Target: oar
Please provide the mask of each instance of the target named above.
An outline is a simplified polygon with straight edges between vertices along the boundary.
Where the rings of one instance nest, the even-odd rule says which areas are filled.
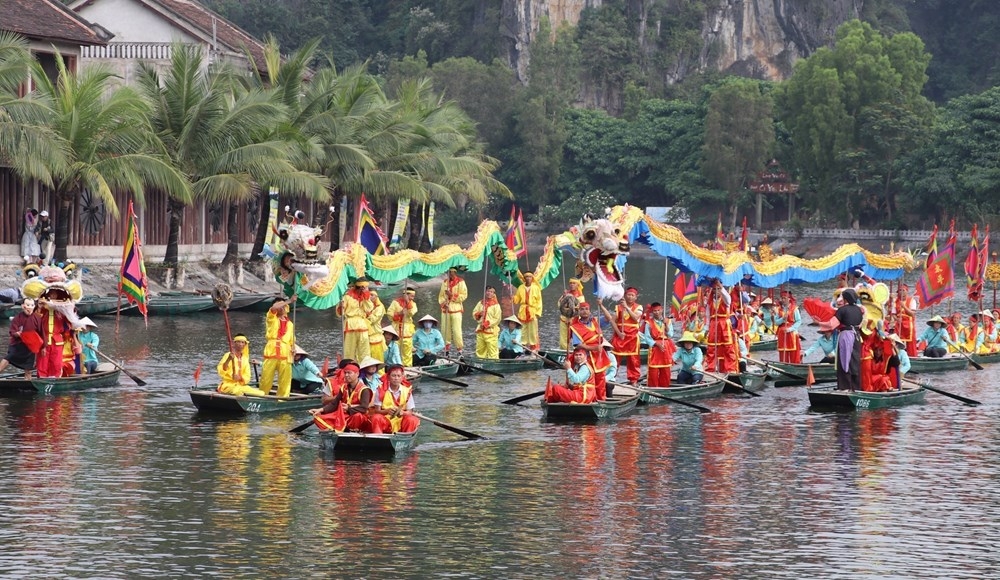
[[[757,397],[761,396],[760,394],[752,391],[748,390],[739,384],[729,380],[723,376],[717,375],[706,371],[702,371],[703,374],[721,381],[747,394]]]
[[[446,377],[439,376],[429,372],[421,370],[420,367],[407,367],[408,370],[427,377],[431,379],[455,385],[461,387],[469,387],[467,383]]]
[[[505,375],[500,373],[488,370],[484,368],[473,365],[466,362],[449,358],[442,355],[436,355],[437,358],[440,358],[457,364],[464,365],[474,370],[502,378],[505,378]]]
[[[610,383],[618,387],[629,388],[641,393],[670,402],[690,407],[698,410],[703,413],[708,413],[713,412],[709,408],[685,401],[663,395],[651,390],[635,386],[625,383]]]
[[[485,437],[442,422],[417,413],[413,413],[411,414],[422,420],[428,421],[441,428],[451,431],[468,439],[484,439]]]
[[[748,361],[764,368],[774,370],[783,375],[790,378],[795,379],[802,382],[803,384],[807,382],[806,378],[785,371],[779,368],[762,361],[760,361],[747,357],[743,357]]]
[[[308,422],[295,427],[289,430],[289,433],[299,433],[314,425],[314,420],[310,419]]]
[[[545,395],[543,394],[547,391],[543,390],[519,396],[506,400],[500,402],[503,404],[514,405],[527,400],[538,397]]]
[[[139,386],[144,386],[148,384],[138,377],[127,370],[112,359],[103,353],[95,349],[96,354],[97,354],[112,364],[117,368],[123,372],[133,381]]]
[[[984,370],[984,367],[973,359],[971,357],[969,354],[962,351],[958,351],[963,356],[969,361],[972,366],[978,370]]]
[[[541,359],[543,363],[548,365],[555,369],[565,370],[564,366],[557,363],[548,358],[530,350],[525,351],[534,357]]]
[[[908,379],[904,377],[902,380],[903,381],[916,385],[928,390],[957,400],[972,406],[977,406],[981,404],[981,402],[975,400],[951,393],[929,385]]]

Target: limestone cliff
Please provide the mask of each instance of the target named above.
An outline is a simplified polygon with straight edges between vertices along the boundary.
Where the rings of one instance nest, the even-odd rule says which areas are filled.
[[[712,70],[719,70],[761,79],[778,80],[789,77],[795,61],[830,43],[837,27],[844,22],[859,17],[865,0],[706,0],[701,31],[702,47],[698,54],[661,54],[657,60],[675,62],[665,79],[668,84],[678,82],[690,74]],[[507,59],[522,82],[527,82],[531,43],[535,40],[541,18],[548,17],[554,30],[564,23],[576,26],[584,9],[602,7],[602,0],[502,0],[501,21]],[[641,50],[650,55],[668,43],[660,42],[661,21],[650,21],[650,14],[661,14],[688,0],[627,0],[626,15]],[[584,93],[600,94],[592,88]]]

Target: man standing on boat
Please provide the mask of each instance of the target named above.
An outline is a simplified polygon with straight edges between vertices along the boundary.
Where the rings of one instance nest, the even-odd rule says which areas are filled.
[[[403,384],[404,368],[398,364],[388,368],[388,384],[379,391],[373,406],[372,423],[374,433],[408,433],[416,431],[419,427],[420,421],[418,417],[414,416],[415,406],[411,388]]]
[[[37,356],[37,373],[39,377],[51,377],[55,378],[63,376],[63,369],[64,345],[73,340],[73,333],[72,326],[67,317],[45,298],[40,298],[37,302],[41,315],[41,327],[42,349]]]
[[[590,404],[597,400],[596,393],[595,380],[597,373],[588,364],[589,353],[583,346],[577,346],[565,362],[566,374],[566,385],[547,385],[545,399],[547,403],[575,403]]]
[[[707,351],[705,357],[705,366],[713,372],[718,372],[724,374],[737,373],[739,368],[739,357],[738,348],[732,326],[731,309],[732,298],[719,279],[713,279],[707,297],[708,326],[706,332]]]
[[[671,368],[673,364],[673,358],[676,348],[672,340],[673,332],[672,321],[664,321],[662,304],[654,301],[650,306],[646,329],[647,342],[651,343],[648,356],[647,367],[647,386],[652,387],[669,387],[671,382]]]
[[[366,277],[362,277],[356,279],[344,295],[337,309],[337,313],[343,318],[343,357],[355,360],[361,360],[370,355],[369,324],[368,316],[372,308],[370,298],[369,283]]]
[[[577,278],[570,278],[568,282],[568,287],[559,301],[560,324],[559,339],[559,348],[565,350],[568,348],[569,340],[569,326],[573,318],[576,314],[576,309],[579,304],[585,301],[582,282]]]
[[[449,351],[453,345],[457,350],[460,357],[464,347],[464,341],[462,335],[462,322],[464,310],[464,303],[468,296],[467,283],[458,275],[458,268],[453,267],[448,270],[447,278],[442,282],[439,293],[438,300],[441,310],[441,332],[446,343],[445,351]]]
[[[591,316],[590,304],[583,302],[578,307],[578,315],[570,324],[571,344],[575,347],[582,347],[588,354],[588,363],[594,374],[593,381],[595,388],[595,395],[597,400],[605,400],[608,395],[605,374],[611,363],[603,347],[604,339],[599,319]],[[605,317],[617,335],[618,330],[615,321],[604,306],[600,305]]]
[[[538,350],[540,344],[538,330],[538,320],[543,312],[542,293],[540,286],[534,283],[534,274],[530,272],[525,272],[522,277],[524,283],[518,287],[513,299],[513,304],[519,306],[517,316],[523,325],[522,334],[524,342],[524,346],[530,350]]]
[[[370,291],[368,303],[364,304],[368,326],[369,349],[371,357],[384,361],[384,352],[386,344],[382,330],[382,325],[383,319],[386,313],[386,309],[376,291]]]
[[[900,283],[898,289],[898,293],[896,299],[896,316],[897,320],[896,327],[897,334],[905,343],[907,355],[912,356],[916,356],[916,313],[918,306],[916,297],[909,294],[909,288],[906,284]]]
[[[778,319],[779,323],[777,331],[779,362],[801,363],[801,344],[798,330],[801,324],[801,317],[794,298],[790,292],[784,291],[781,295],[781,302],[783,309],[783,315]]]
[[[242,334],[237,334],[233,337],[230,352],[223,356],[217,366],[217,372],[220,377],[221,381],[217,388],[220,393],[238,396],[267,396],[265,392],[249,385],[251,374],[251,364],[257,364],[257,361],[252,361],[249,354],[249,345],[247,337]]]
[[[484,298],[476,306],[473,313],[473,318],[477,321],[476,332],[476,356],[485,359],[499,359],[498,337],[500,330],[499,326],[502,315],[502,310],[497,299],[495,288],[491,286],[487,286],[484,293]]]
[[[291,389],[292,369],[295,339],[294,324],[288,317],[290,305],[297,300],[297,296],[293,296],[287,300],[276,298],[266,315],[265,337],[267,341],[264,350],[264,360],[260,380],[260,389],[269,394],[277,374],[277,397],[288,397]]]
[[[860,334],[860,327],[864,321],[864,312],[858,304],[859,296],[853,288],[845,288],[840,297],[845,303],[837,309],[834,316],[839,323],[836,354],[836,373],[838,390],[846,390],[855,391],[861,389],[861,380],[860,376],[861,364],[862,338]]]
[[[639,333],[640,323],[643,317],[643,310],[642,305],[637,303],[638,291],[635,287],[630,287],[625,291],[624,298],[615,306],[615,317],[617,330],[613,337],[611,343],[618,365],[625,364],[627,381],[633,386],[637,385],[640,376]]]
[[[416,288],[408,285],[401,295],[391,303],[387,310],[387,314],[398,334],[400,353],[403,366],[413,366],[413,343],[412,338],[415,330],[413,318],[417,312],[417,306],[415,300]]]

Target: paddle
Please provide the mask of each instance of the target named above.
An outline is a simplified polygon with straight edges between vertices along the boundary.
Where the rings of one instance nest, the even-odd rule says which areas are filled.
[[[978,370],[984,370],[984,367],[971,358],[971,356],[963,351],[958,351],[963,356],[969,361],[972,366]]]
[[[289,433],[299,433],[314,425],[314,420],[310,419],[308,422],[295,427],[289,430]]]
[[[533,356],[542,360],[544,365],[548,365],[555,369],[561,370],[565,370],[564,366],[557,363],[548,358],[530,350],[526,350],[526,352]]]
[[[502,378],[505,378],[505,375],[500,373],[488,370],[484,368],[473,365],[463,361],[452,359],[442,355],[435,355],[439,358],[458,364],[464,365],[474,370]]]
[[[123,372],[133,381],[139,386],[145,386],[148,384],[138,377],[127,370],[112,359],[103,353],[95,349],[96,354],[97,354],[112,364],[121,371]]]
[[[414,372],[420,375],[425,376],[431,379],[455,385],[461,387],[469,387],[467,383],[446,377],[439,376],[429,372],[421,370],[420,367],[407,367],[407,370]]]
[[[451,431],[468,439],[485,439],[485,437],[456,427],[417,413],[410,413],[421,420],[428,421],[444,429]]]
[[[725,376],[716,375],[707,371],[701,371],[706,375],[715,379],[720,380],[729,385],[747,394],[757,397],[761,396],[760,394],[752,391],[748,390],[741,385],[737,383],[731,381],[724,377]]]
[[[743,357],[748,361],[764,368],[773,370],[777,372],[790,378],[795,379],[799,381],[803,384],[807,382],[806,378],[785,371],[777,367],[771,365],[765,362],[756,360],[748,357]]]
[[[904,377],[902,380],[903,381],[916,385],[933,392],[949,397],[953,398],[966,404],[972,406],[977,406],[982,404],[978,401],[957,395],[926,384],[911,380]]]
[[[524,401],[544,395],[546,391],[542,390],[524,395],[522,395],[506,400],[500,402],[503,404],[514,405]]]
[[[670,402],[690,407],[698,410],[703,413],[708,413],[713,412],[709,408],[685,401],[669,397],[648,389],[631,385],[626,383],[611,383],[618,387],[629,388],[641,393]]]

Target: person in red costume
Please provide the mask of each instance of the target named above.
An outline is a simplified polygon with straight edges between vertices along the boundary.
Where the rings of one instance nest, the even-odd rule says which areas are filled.
[[[391,365],[388,370],[388,384],[380,388],[372,409],[372,418],[373,433],[409,433],[414,432],[419,428],[420,422],[419,418],[415,416],[415,404],[412,394],[412,388],[404,384],[405,372],[403,365]]]
[[[37,302],[41,315],[42,350],[38,353],[37,366],[37,373],[39,377],[63,377],[63,355],[65,343],[72,341],[73,337],[72,325],[65,315],[54,308],[46,298],[40,298]]]
[[[796,305],[796,301],[790,292],[784,291],[781,295],[780,300],[782,307],[782,314],[777,331],[777,346],[779,354],[779,362],[801,363],[801,342],[798,330],[801,325],[801,315]]]
[[[639,354],[640,344],[639,338],[640,324],[643,318],[643,310],[642,305],[637,303],[638,291],[635,287],[629,287],[625,292],[624,298],[615,306],[615,315],[616,325],[618,329],[611,341],[613,353],[617,359],[619,366],[625,363],[627,381],[635,387],[640,377],[640,358]]]
[[[570,324],[571,344],[575,347],[582,347],[588,354],[588,363],[594,374],[592,381],[595,387],[596,400],[605,400],[608,395],[605,374],[611,363],[603,346],[605,340],[600,325],[598,318],[592,316],[590,307],[588,303],[584,302],[578,306],[578,314]],[[608,311],[601,305],[606,320],[610,322],[616,334],[618,330],[615,322]]]
[[[371,406],[375,396],[374,390],[360,380],[360,369],[358,364],[352,361],[346,364],[331,380],[331,393],[323,397],[323,408],[310,410],[319,429],[341,431],[345,430],[368,433],[375,432],[371,418]]]
[[[916,339],[916,313],[918,306],[916,297],[910,295],[909,288],[906,284],[900,283],[895,306],[896,316],[897,320],[896,325],[896,334],[905,342],[907,354],[911,357],[917,356]]]
[[[739,360],[738,347],[732,325],[732,299],[730,294],[722,285],[720,280],[714,278],[707,296],[708,327],[706,333],[707,350],[704,361],[706,371],[726,374],[739,372]]]
[[[671,368],[673,364],[673,354],[677,350],[671,338],[672,330],[671,324],[663,319],[663,309],[660,303],[654,302],[650,306],[646,329],[646,335],[653,345],[649,348],[647,386],[652,387],[669,387],[671,383]]]
[[[589,353],[583,346],[578,346],[565,363],[567,379],[565,385],[549,385],[546,390],[545,399],[547,403],[577,403],[590,404],[596,400],[595,376],[601,374],[595,372],[588,362]]]
[[[36,363],[36,353],[41,343],[41,317],[35,309],[35,301],[26,297],[22,303],[22,311],[12,318],[9,328],[9,347],[6,355],[0,362],[0,372],[4,371],[8,365],[13,365],[23,370],[25,380],[30,380],[32,371]]]

